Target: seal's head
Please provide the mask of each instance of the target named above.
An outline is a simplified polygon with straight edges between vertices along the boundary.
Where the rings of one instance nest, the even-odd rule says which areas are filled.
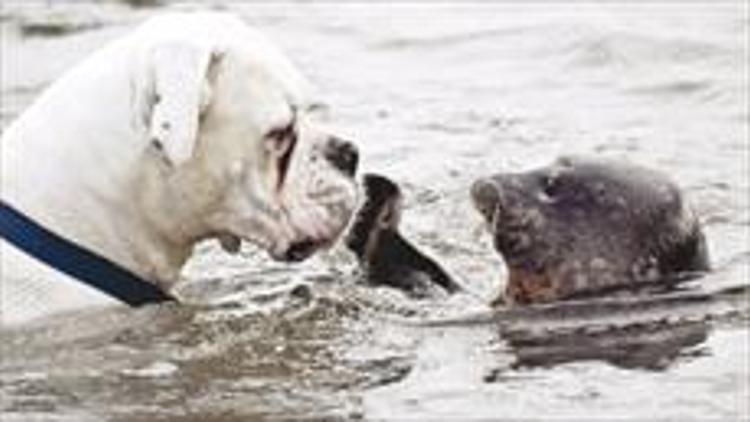
[[[658,282],[669,274],[708,270],[708,261],[704,238],[696,217],[685,203],[679,190],[665,175],[634,165],[618,162],[564,156],[548,166],[527,172],[512,174],[498,174],[476,181],[472,188],[472,198],[476,208],[485,218],[494,237],[495,248],[503,255],[509,270],[509,280],[506,287],[506,299],[515,303],[547,302],[634,284]]]

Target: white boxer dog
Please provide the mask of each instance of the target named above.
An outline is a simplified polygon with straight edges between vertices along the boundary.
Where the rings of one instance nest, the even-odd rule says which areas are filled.
[[[311,120],[316,103],[311,100],[307,84],[291,64],[270,42],[233,16],[217,13],[168,14],[150,19],[131,34],[107,46],[54,82],[2,135],[2,211],[0,215],[2,267],[2,323],[7,326],[63,311],[117,303],[139,304],[171,298],[168,293],[197,242],[216,237],[227,250],[237,250],[242,239],[260,246],[280,261],[298,261],[331,244],[346,226],[356,202],[354,175],[359,157],[355,146],[315,126]]]

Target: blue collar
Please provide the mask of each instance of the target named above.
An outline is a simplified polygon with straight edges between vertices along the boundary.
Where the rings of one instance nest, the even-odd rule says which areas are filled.
[[[34,258],[90,286],[132,306],[173,300],[175,299],[157,287],[107,259],[53,233],[0,200],[0,236]]]

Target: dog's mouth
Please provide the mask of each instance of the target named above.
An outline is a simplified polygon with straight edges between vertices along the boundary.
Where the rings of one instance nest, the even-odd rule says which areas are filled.
[[[286,248],[271,248],[269,251],[270,256],[275,260],[283,262],[299,262],[303,261],[311,256],[320,249],[324,248],[330,243],[329,241],[308,238],[290,243]],[[225,233],[217,237],[221,247],[226,252],[234,255],[240,251],[242,242],[241,237]]]
[[[217,236],[220,245],[224,251],[230,254],[236,254],[240,251],[241,247],[241,238],[232,234],[228,233],[222,233]]]
[[[311,256],[326,243],[310,239],[305,239],[293,243],[280,254],[276,256],[272,256],[277,260],[285,262],[300,262],[310,257]]]
[[[297,212],[288,211],[288,208],[284,208],[286,219],[285,225],[289,230],[291,235],[276,237],[275,245],[269,250],[272,258],[284,262],[299,262],[308,258],[320,250],[329,248],[338,240],[351,221],[353,212],[352,207],[347,202],[336,199],[335,201],[318,205],[298,206],[293,209]]]
[[[319,198],[314,198],[323,204],[310,201],[284,202],[282,198],[278,198],[280,204],[271,208],[274,212],[245,218],[230,222],[229,227],[215,235],[224,251],[233,254],[238,253],[242,242],[248,242],[265,251],[274,260],[282,262],[299,262],[305,260],[320,250],[329,248],[339,239],[351,220],[353,204],[356,200],[356,186],[352,192],[346,192],[325,202]]]

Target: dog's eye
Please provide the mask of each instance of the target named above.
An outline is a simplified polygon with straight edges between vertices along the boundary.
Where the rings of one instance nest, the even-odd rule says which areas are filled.
[[[278,174],[279,174],[278,185],[280,188],[282,186],[287,173],[293,151],[297,141],[297,137],[293,122],[288,125],[280,128],[273,129],[266,134],[266,140],[270,145],[270,149],[277,158]]]
[[[546,196],[551,199],[555,198],[559,194],[561,185],[559,178],[551,175],[544,175],[541,181],[541,186],[542,190]]]
[[[283,127],[275,128],[269,131],[265,136],[270,148],[276,155],[280,156],[286,153],[293,147],[293,143],[296,139],[293,125],[291,124]]]

